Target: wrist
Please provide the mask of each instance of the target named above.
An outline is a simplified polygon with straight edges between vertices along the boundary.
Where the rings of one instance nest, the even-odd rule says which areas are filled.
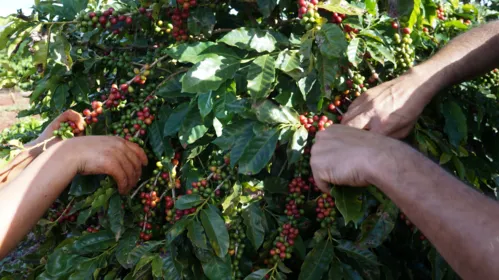
[[[79,167],[79,163],[76,157],[75,148],[76,150],[73,139],[62,140],[51,145],[50,149],[47,150],[54,154],[53,155],[56,160],[65,162],[65,167],[69,171],[75,176],[77,175]]]

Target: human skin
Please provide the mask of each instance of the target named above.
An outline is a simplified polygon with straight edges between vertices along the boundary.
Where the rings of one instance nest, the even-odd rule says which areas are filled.
[[[82,116],[78,113],[72,110],[67,110],[50,123],[40,135],[33,141],[23,146],[26,148],[3,168],[0,171],[0,188],[12,180],[30,164],[35,159],[43,152],[44,147],[49,148],[54,144],[62,140],[61,138],[53,138],[53,132],[59,129],[61,123],[70,121],[74,122],[77,128],[82,132],[84,131],[86,125]],[[81,133],[75,136],[80,136],[83,134]]]
[[[120,194],[126,194],[135,186],[141,176],[142,166],[147,165],[147,157],[142,149],[137,145],[118,137],[112,136],[84,136],[58,142],[41,154],[23,171],[16,178],[0,189],[0,240],[0,259],[6,256],[31,229],[77,174],[87,175],[96,174],[103,174],[112,176],[116,183]]]
[[[447,87],[474,77],[489,71],[499,66],[499,21],[495,21],[471,30],[455,38],[446,46],[427,61],[411,69],[403,75],[391,81],[382,84],[369,90],[353,102],[344,116],[341,123],[350,126],[397,138],[402,138],[408,135],[425,107],[438,92]]]
[[[316,142],[312,149],[311,166],[315,181],[320,189],[325,192],[329,192],[329,184],[356,186],[375,185],[393,201],[424,234],[456,272],[464,279],[499,279],[499,266],[497,260],[499,253],[499,221],[496,216],[499,211],[499,204],[476,191],[463,183],[415,150],[400,141],[367,131],[341,125],[334,125],[316,135]]]

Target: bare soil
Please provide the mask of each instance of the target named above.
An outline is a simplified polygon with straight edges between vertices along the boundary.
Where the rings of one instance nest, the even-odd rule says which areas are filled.
[[[19,111],[29,108],[29,98],[22,97],[21,92],[12,90],[8,90],[0,89],[0,131],[14,124],[18,121],[17,115]]]

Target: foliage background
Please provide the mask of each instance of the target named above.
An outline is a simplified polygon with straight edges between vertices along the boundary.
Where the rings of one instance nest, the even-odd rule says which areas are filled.
[[[314,139],[299,122],[299,114],[324,115],[338,123],[339,111],[329,112],[328,105],[349,88],[347,81],[359,74],[369,80],[374,69],[380,80],[387,81],[404,72],[394,35],[401,32],[390,27],[393,21],[412,29],[409,60],[424,61],[452,38],[474,26],[497,18],[497,0],[482,4],[431,0],[397,1],[359,1],[322,3],[321,18],[308,29],[297,20],[297,3],[289,0],[228,1],[200,2],[192,10],[184,26],[191,36],[189,42],[177,43],[158,26],[159,21],[172,22],[166,11],[176,1],[117,1],[112,6],[134,17],[130,33],[115,34],[101,29],[81,31],[82,11],[102,10],[109,6],[98,1],[48,1],[38,0],[31,15],[13,15],[1,20],[10,24],[0,35],[1,63],[0,86],[17,86],[33,90],[30,98],[32,107],[20,116],[38,114],[50,120],[69,107],[81,111],[103,95],[107,98],[112,84],[127,82],[135,76],[134,67],[143,75],[145,64],[154,65],[145,85],[131,84],[135,89],[118,108],[108,108],[86,134],[110,134],[127,127],[146,102],[156,117],[143,136],[135,140],[143,145],[153,161],[141,183],[145,192],[157,191],[176,200],[175,209],[195,208],[196,212],[173,223],[165,222],[165,202],[145,215],[154,228],[149,231],[138,225],[144,218],[143,201],[137,197],[120,197],[114,193],[112,180],[98,177],[77,177],[33,231],[12,255],[0,262],[0,280],[27,277],[31,279],[154,278],[179,279],[261,279],[265,276],[280,279],[453,279],[458,277],[411,223],[399,218],[398,209],[373,187],[360,190],[337,187],[333,193],[336,202],[334,222],[324,227],[316,218],[318,192],[309,191],[300,207],[304,211],[299,219],[289,219],[284,213],[284,204],[297,198],[289,194],[287,184],[295,177],[308,178],[307,156],[304,152]],[[497,200],[499,147],[495,142],[498,122],[497,73],[491,72],[485,76],[453,87],[443,92],[426,108],[413,133],[406,141],[476,189]],[[292,258],[268,266],[269,252],[284,223],[292,223],[299,228],[300,236],[291,248]],[[210,177],[212,162],[223,170],[228,187],[220,197],[185,195],[194,182]],[[28,124],[27,134],[14,128],[1,135],[2,144],[10,149],[9,140],[28,141],[40,126]],[[330,22],[332,11],[350,14],[340,26]],[[152,20],[137,12],[142,5],[150,8]],[[170,180],[158,180],[159,169],[169,174]],[[151,241],[139,240],[140,232],[151,233]],[[246,245],[239,256],[229,252],[242,244]],[[436,18],[439,5],[445,9],[445,19]],[[359,33],[345,32],[345,24],[358,29]],[[346,111],[348,102],[341,98],[340,110]],[[229,154],[231,165],[218,164]],[[176,153],[181,155],[178,166],[172,163]],[[221,183],[209,180],[213,190]],[[364,84],[370,88],[381,81]]]

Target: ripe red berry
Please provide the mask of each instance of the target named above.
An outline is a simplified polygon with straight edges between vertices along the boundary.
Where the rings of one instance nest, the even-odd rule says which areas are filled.
[[[142,14],[146,13],[146,8],[142,7],[140,7],[139,10],[140,13]]]
[[[85,116],[89,116],[91,113],[92,112],[88,109],[84,109],[83,111],[83,115]]]
[[[114,17],[110,19],[110,23],[114,25],[117,24],[118,20],[118,19]]]
[[[128,84],[121,84],[120,88],[121,90],[122,91],[127,92],[129,87]]]
[[[132,24],[133,20],[131,17],[126,17],[126,20],[125,21],[127,25],[128,25]]]
[[[405,28],[403,28],[402,31],[404,34],[410,34],[411,33],[411,29],[407,27]]]
[[[398,29],[399,27],[398,23],[394,21],[391,23],[392,28],[394,29]]]
[[[102,25],[106,24],[107,20],[108,19],[104,16],[100,16],[99,19],[99,23],[103,24]]]
[[[96,13],[95,12],[91,12],[88,14],[90,18],[94,18],[96,15]]]

